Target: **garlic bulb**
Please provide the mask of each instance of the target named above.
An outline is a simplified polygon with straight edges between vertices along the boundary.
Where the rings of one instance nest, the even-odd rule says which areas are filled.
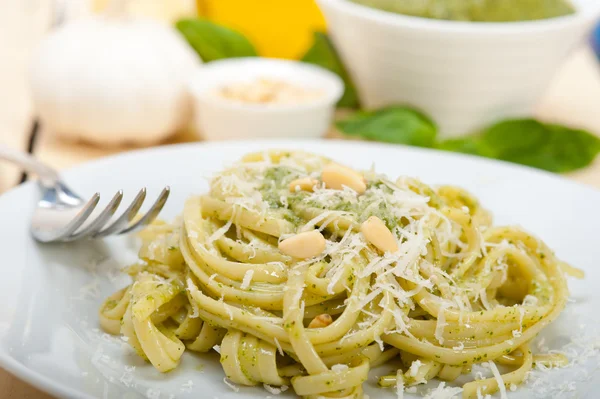
[[[189,121],[191,110],[191,100],[187,88],[187,81],[201,63],[200,59],[174,29],[150,20],[98,16],[75,21],[58,29],[45,38],[32,59],[31,84],[34,104],[43,125],[52,132],[67,138],[84,140],[100,145],[111,146],[125,143],[140,144],[150,144],[160,141],[176,131]]]

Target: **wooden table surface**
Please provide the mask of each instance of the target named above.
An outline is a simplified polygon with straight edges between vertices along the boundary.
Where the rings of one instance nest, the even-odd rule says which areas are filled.
[[[600,71],[598,62],[589,48],[582,48],[571,56],[554,80],[546,95],[540,103],[536,113],[541,118],[587,129],[600,134]],[[27,54],[18,52],[17,56],[0,55],[0,65],[5,68],[0,76],[0,85],[2,96],[0,100],[0,145],[6,145],[26,151],[29,144],[32,121],[32,111],[28,96],[25,70]],[[100,149],[80,144],[59,142],[42,130],[35,141],[34,154],[42,160],[57,168],[67,168],[89,160],[124,151],[129,149]],[[50,398],[45,394],[15,378],[0,368],[0,398]],[[584,170],[570,174],[569,178],[600,188],[600,156],[594,164]],[[10,165],[0,164],[0,193],[14,187],[20,179],[21,171]],[[183,134],[171,140],[171,142],[195,141],[196,137],[192,134]],[[338,133],[332,132],[329,137],[339,137]],[[0,49],[2,49],[2,35],[0,35]],[[4,22],[0,17],[0,26]]]

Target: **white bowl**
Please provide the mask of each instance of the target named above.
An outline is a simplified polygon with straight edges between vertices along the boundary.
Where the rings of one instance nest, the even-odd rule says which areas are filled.
[[[443,136],[454,136],[469,133],[501,118],[529,115],[557,69],[570,51],[580,43],[600,13],[600,0],[574,0],[577,11],[574,15],[537,21],[501,23],[460,22],[429,19],[400,15],[356,4],[346,0],[317,0],[326,18],[330,35],[357,87],[364,107],[375,108],[391,104],[406,103],[420,108],[436,120]]]
[[[344,88],[342,80],[334,74],[322,68],[299,62],[262,58],[238,58],[212,62],[200,68],[191,83],[191,91],[195,101],[195,125],[204,138],[210,140],[220,140],[250,138],[316,138],[322,136],[329,128],[332,122],[335,105],[343,93]],[[294,104],[285,104],[269,103],[265,104],[245,103],[224,98],[216,94],[218,88],[236,83],[249,83],[262,78],[281,80],[300,87],[322,91],[323,95]]]

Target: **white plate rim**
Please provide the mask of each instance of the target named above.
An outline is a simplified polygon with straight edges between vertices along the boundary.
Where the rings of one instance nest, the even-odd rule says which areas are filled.
[[[371,150],[396,148],[402,151],[410,151],[427,155],[441,156],[450,159],[469,159],[476,162],[499,167],[514,172],[524,172],[535,178],[548,179],[599,194],[599,189],[567,178],[560,175],[529,167],[502,161],[465,154],[449,152],[433,149],[375,142],[337,139],[259,139],[257,140],[240,140],[221,142],[199,142],[171,144],[148,148],[136,149],[88,161],[61,171],[61,176],[69,179],[70,174],[77,171],[105,163],[112,163],[115,159],[128,158],[134,158],[140,155],[152,153],[160,153],[164,151],[176,151],[193,147],[204,148],[216,147],[221,150],[225,147],[232,147],[261,144],[266,149],[278,149],[285,150],[287,146],[295,148],[302,146],[317,146],[321,145],[330,146],[369,146]],[[57,397],[97,398],[57,382],[37,371],[27,367],[15,359],[6,351],[0,349],[0,367],[25,382],[41,390]],[[29,181],[0,195],[0,207],[7,198],[16,195],[37,183]]]

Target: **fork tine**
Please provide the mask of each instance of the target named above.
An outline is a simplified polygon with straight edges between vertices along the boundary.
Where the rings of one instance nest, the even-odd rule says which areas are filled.
[[[91,235],[100,230],[110,219],[114,214],[118,208],[122,200],[123,196],[123,191],[119,190],[107,205],[97,217],[87,226],[66,238],[65,240],[70,241],[74,240],[79,239],[86,236]]]
[[[162,191],[155,202],[144,216],[139,220],[128,227],[114,234],[122,234],[139,231],[152,222],[158,215],[164,206],[167,200],[170,193],[170,187],[166,186]]]
[[[45,242],[62,241],[69,237],[74,232],[85,222],[96,207],[100,198],[100,193],[95,193],[85,205],[81,209],[77,214],[67,225],[60,229],[51,231],[42,231],[38,229],[32,231],[33,234],[38,241]]]
[[[104,237],[108,235],[113,234],[118,232],[127,226],[134,218],[141,207],[145,199],[146,195],[146,188],[142,188],[129,206],[120,217],[107,227],[93,235],[94,238]]]

